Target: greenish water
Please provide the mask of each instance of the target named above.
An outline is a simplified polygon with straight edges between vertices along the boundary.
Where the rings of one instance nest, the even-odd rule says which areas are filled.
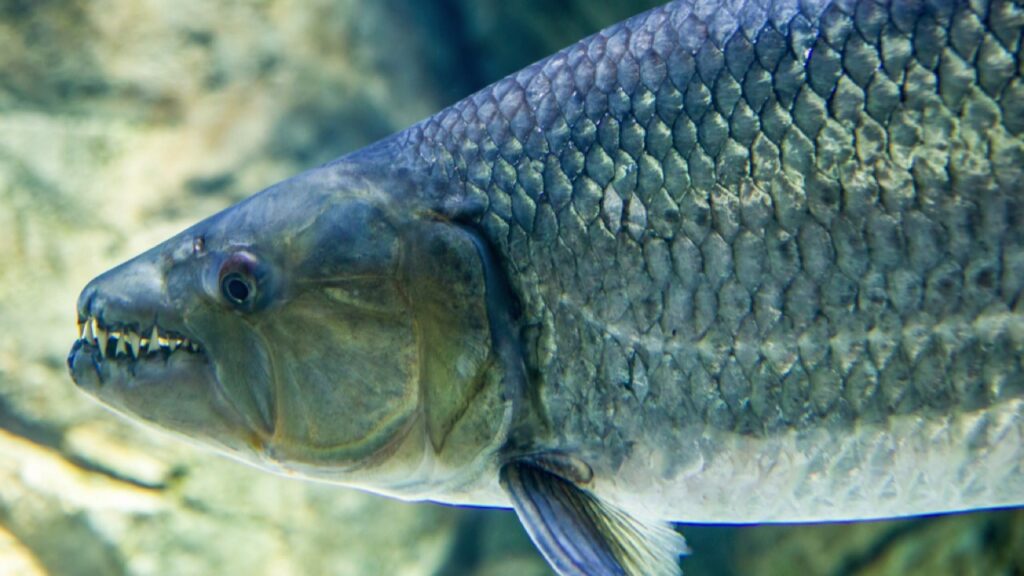
[[[267,0],[215,4],[198,0],[171,2],[0,0],[0,574],[439,574],[549,574],[511,513],[400,503],[351,491],[275,478],[138,428],[96,406],[72,388],[63,361],[74,335],[74,303],[79,289],[93,276],[210,213],[291,174],[360,147],[428,115],[493,80],[655,2],[444,0],[329,1]],[[817,526],[683,527],[695,554],[683,562],[687,574],[1024,574],[1024,511],[1002,511],[898,521]]]

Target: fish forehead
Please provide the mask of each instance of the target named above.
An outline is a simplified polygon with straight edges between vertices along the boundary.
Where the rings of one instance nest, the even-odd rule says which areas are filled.
[[[982,417],[999,411],[1019,430],[1020,412],[1011,408],[1024,394],[1024,320],[1019,297],[1024,283],[1024,142],[1021,138],[1018,23],[984,24],[987,14],[1012,9],[1008,3],[898,2],[760,3],[675,2],[611,27],[456,104],[404,133],[405,161],[421,174],[444,174],[446,189],[465,204],[485,205],[476,222],[498,251],[535,334],[525,352],[553,430],[552,446],[576,447],[610,475],[639,464],[642,476],[653,472],[637,453],[657,454],[661,474],[672,477],[697,459],[736,457],[764,448],[735,448],[732,442],[762,442],[781,450],[836,448],[864,431],[902,426],[904,442],[923,436],[929,422]],[[959,448],[931,446],[922,457],[940,460]],[[968,426],[953,427],[952,446],[966,442]],[[805,465],[774,470],[807,472]]]

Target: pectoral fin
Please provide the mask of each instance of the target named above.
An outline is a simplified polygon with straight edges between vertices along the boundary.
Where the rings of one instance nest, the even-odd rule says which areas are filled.
[[[677,557],[688,552],[684,538],[665,523],[642,521],[606,502],[561,476],[526,461],[513,461],[501,468],[500,483],[509,494],[516,512],[532,540],[555,570],[562,576],[622,575],[666,576],[681,575]]]

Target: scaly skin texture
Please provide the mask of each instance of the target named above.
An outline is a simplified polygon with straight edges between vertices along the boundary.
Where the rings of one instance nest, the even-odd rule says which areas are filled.
[[[1011,1],[714,2],[682,0],[626,21],[507,78],[397,136],[398,162],[445,213],[475,223],[495,248],[521,306],[523,345],[531,385],[548,424],[534,442],[578,455],[596,469],[595,492],[628,507],[675,519],[723,521],[871,517],[1022,503],[1024,499],[1024,173],[1024,82],[1020,71],[1023,6]]]

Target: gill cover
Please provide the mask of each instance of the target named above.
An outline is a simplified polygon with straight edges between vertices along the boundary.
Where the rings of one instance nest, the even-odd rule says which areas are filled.
[[[204,267],[203,290],[219,303],[218,314],[197,315],[189,322],[210,337],[209,351],[224,393],[265,437],[263,452],[274,468],[292,469],[308,476],[376,489],[434,483],[470,471],[465,464],[498,447],[506,408],[499,389],[501,368],[495,359],[487,312],[485,267],[470,232],[428,213],[398,209],[364,181],[365,188],[304,198],[311,193],[307,187],[282,187],[225,213],[210,228],[205,240],[211,261]],[[254,219],[254,212],[265,214],[263,226],[248,239],[238,237]],[[274,192],[294,194],[291,206],[282,205]]]

